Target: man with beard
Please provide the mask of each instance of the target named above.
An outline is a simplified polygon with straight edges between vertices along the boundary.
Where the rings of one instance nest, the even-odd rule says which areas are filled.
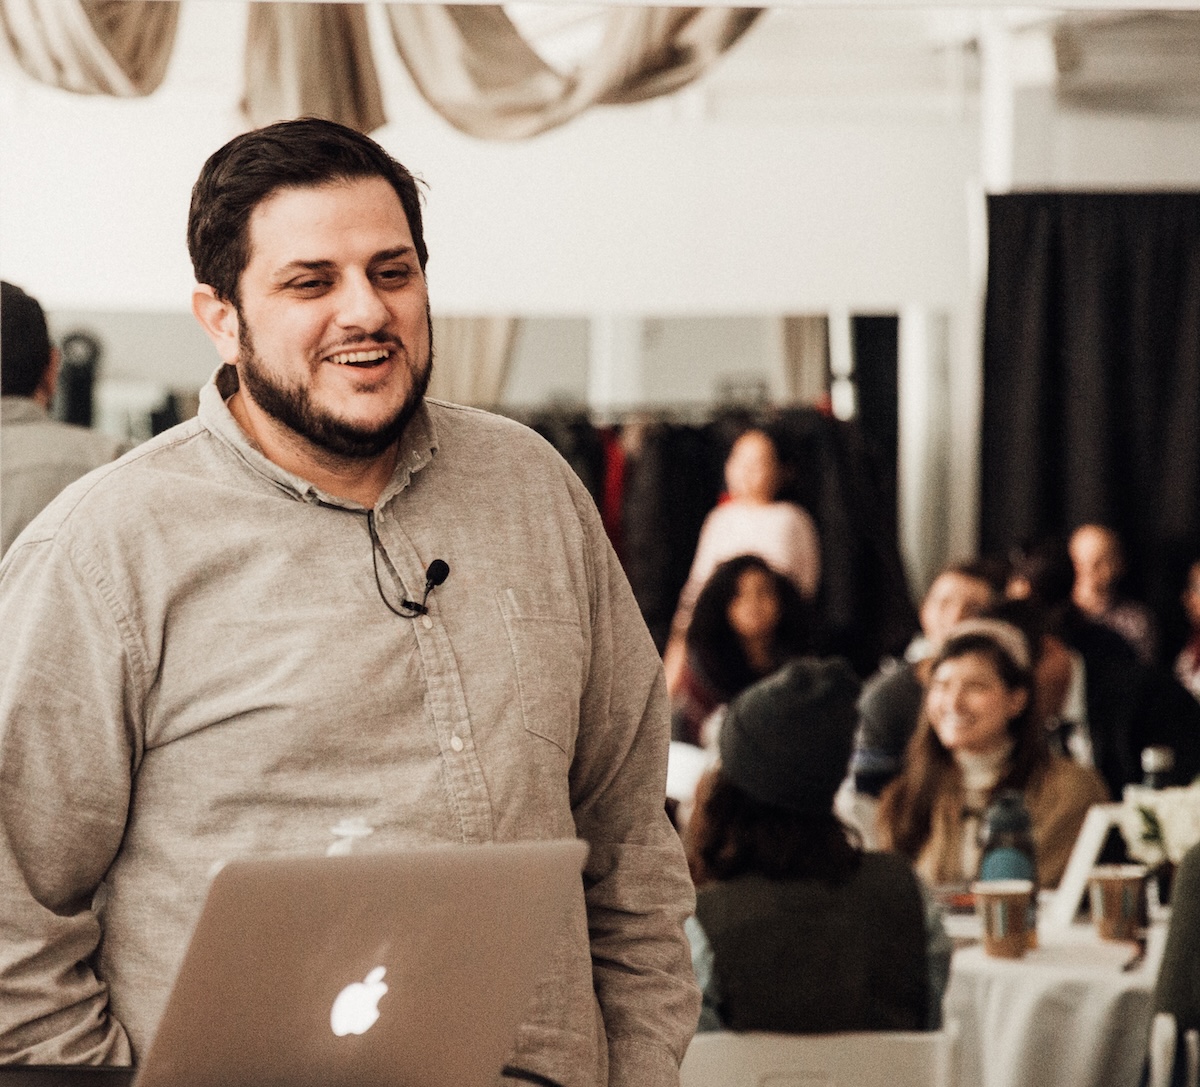
[[[567,466],[533,433],[496,416],[423,399],[433,358],[420,205],[412,176],[367,137],[328,122],[303,119],[238,136],[208,160],[193,191],[188,239],[197,281],[192,308],[223,360],[194,418],[71,488],[38,519],[0,566],[0,1059],[24,1063],[128,1063],[146,1050],[215,865],[234,856],[401,848],[418,845],[580,837],[591,846],[577,904],[505,1073],[510,1080],[575,1087],[672,1085],[699,1008],[681,925],[693,906],[685,861],[664,812],[667,708],[659,660],[589,498]],[[450,575],[429,592],[437,559]]]

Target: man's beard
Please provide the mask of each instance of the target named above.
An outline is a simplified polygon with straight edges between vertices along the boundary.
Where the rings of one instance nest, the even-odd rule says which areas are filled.
[[[394,417],[375,427],[357,426],[334,417],[314,404],[305,386],[284,384],[270,374],[255,351],[250,331],[244,319],[240,320],[238,371],[247,393],[262,410],[292,431],[328,453],[338,457],[359,460],[377,457],[396,443],[422,403],[431,378],[433,350],[431,317],[427,307],[429,350],[423,362],[410,355],[408,360],[415,366],[410,375],[411,384],[407,395]],[[390,337],[367,337],[396,350],[396,341]]]

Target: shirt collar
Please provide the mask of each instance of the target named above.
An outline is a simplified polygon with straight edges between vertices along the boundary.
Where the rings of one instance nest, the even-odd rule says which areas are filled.
[[[233,366],[221,365],[200,392],[199,420],[206,428],[227,445],[254,471],[301,500],[359,510],[364,508],[358,503],[324,492],[304,478],[284,469],[266,457],[244,432],[225,402],[239,387],[237,371]],[[394,473],[375,504],[380,510],[407,486],[413,475],[431,461],[438,448],[437,433],[426,404],[422,402],[401,437]]]

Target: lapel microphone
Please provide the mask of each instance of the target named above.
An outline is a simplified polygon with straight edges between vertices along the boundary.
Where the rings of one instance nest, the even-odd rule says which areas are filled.
[[[378,552],[383,549],[375,527],[373,511],[367,510],[367,525],[372,547],[372,564],[378,595],[390,612],[401,617],[412,618],[428,614],[427,601],[432,590],[443,583],[450,573],[448,564],[443,559],[435,559],[428,565],[422,599],[420,603],[404,599],[400,603],[399,609],[392,605],[385,594],[381,583],[378,565]],[[396,573],[385,552],[384,559],[389,569],[395,577]]]
[[[408,617],[413,617],[428,614],[427,601],[432,590],[443,583],[449,575],[449,566],[444,560],[434,559],[427,569],[422,601],[419,603],[405,599],[401,601],[401,609],[408,609],[400,613]]]

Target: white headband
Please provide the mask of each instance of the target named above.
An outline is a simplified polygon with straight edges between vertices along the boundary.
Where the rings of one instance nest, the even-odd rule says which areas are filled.
[[[944,647],[950,640],[970,635],[978,635],[986,637],[995,642],[1018,667],[1027,673],[1031,668],[1031,660],[1030,649],[1025,635],[1014,625],[1006,621],[987,618],[971,618],[959,622],[948,633],[942,643]]]

